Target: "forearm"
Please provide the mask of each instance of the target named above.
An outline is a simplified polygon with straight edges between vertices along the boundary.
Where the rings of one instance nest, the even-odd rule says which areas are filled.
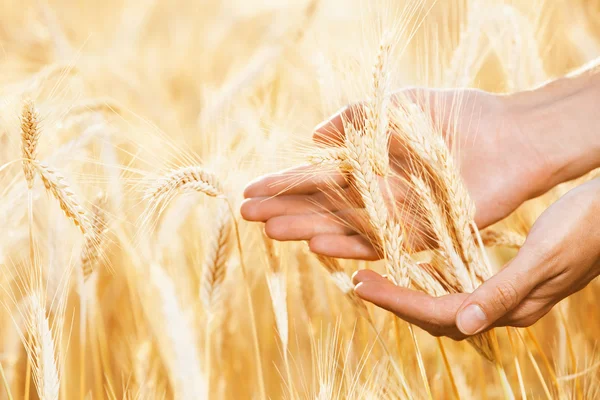
[[[528,135],[528,140],[534,141],[535,146],[548,162],[540,170],[540,185],[532,195],[541,194],[557,184],[579,177],[600,166],[600,70],[595,65],[568,76],[551,82],[537,89],[507,96],[506,101],[513,110],[524,135]]]

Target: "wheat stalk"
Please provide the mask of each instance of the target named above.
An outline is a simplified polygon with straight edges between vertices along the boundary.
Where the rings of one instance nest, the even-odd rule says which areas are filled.
[[[23,169],[29,190],[33,188],[35,176],[35,163],[37,159],[37,151],[38,143],[41,132],[39,126],[39,115],[32,100],[26,100],[23,105],[21,116],[21,144]]]
[[[164,346],[168,352],[163,354],[165,363],[167,363],[176,398],[186,399],[199,398],[205,398],[208,388],[206,380],[200,369],[200,361],[197,350],[196,341],[196,335],[184,312],[179,305],[176,286],[173,281],[160,265],[152,263],[150,267],[150,280],[155,289],[160,305],[158,311],[161,316],[162,325],[158,329],[163,329],[165,339]]]
[[[267,276],[267,281],[271,295],[272,303],[275,314],[275,318],[278,331],[281,340],[284,347],[284,351],[287,352],[288,344],[288,314],[286,302],[287,294],[285,274],[281,267],[281,261],[276,251],[273,241],[263,234],[263,241],[267,258],[269,269]]]
[[[34,165],[39,173],[46,189],[55,197],[64,213],[80,230],[85,235],[91,231],[89,218],[76,195],[74,194],[64,176],[54,169],[41,162],[36,162]]]

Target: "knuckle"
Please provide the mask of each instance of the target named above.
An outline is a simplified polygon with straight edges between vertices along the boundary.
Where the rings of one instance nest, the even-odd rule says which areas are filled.
[[[281,225],[278,223],[276,219],[271,219],[266,222],[264,229],[266,235],[270,238],[276,240],[278,240],[282,238],[283,234]]]
[[[518,293],[513,283],[507,280],[502,282],[495,286],[492,304],[495,309],[506,312],[512,309],[517,305],[519,298]]]

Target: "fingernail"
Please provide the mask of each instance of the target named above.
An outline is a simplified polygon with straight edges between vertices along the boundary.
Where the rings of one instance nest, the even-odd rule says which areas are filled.
[[[461,332],[467,335],[472,335],[477,333],[485,327],[487,322],[487,318],[481,307],[477,305],[473,304],[467,307],[460,312],[457,317],[457,326]]]
[[[351,280],[354,281],[354,279],[358,273],[359,271],[360,270],[356,270],[351,276]]]
[[[365,282],[359,282],[358,284],[354,286],[354,291],[356,292],[364,283]]]

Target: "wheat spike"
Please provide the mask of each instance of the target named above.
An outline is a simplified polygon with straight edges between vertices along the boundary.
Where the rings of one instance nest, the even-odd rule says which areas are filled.
[[[207,313],[212,311],[220,300],[220,290],[226,276],[227,270],[227,262],[231,253],[231,243],[230,239],[232,225],[229,211],[226,204],[219,209],[217,230],[206,258],[202,272],[203,276],[200,291],[201,289],[200,297]]]
[[[526,238],[522,235],[518,233],[506,230],[502,231],[498,231],[489,229],[481,232],[481,238],[485,246],[492,247],[498,246],[516,249],[520,249],[523,245]]]
[[[358,297],[354,291],[354,286],[351,279],[344,270],[337,259],[330,257],[317,254],[317,258],[321,264],[329,274],[331,279],[334,284],[346,297],[356,309],[365,319],[370,320],[367,308],[363,301]]]
[[[360,195],[366,210],[372,228],[377,240],[377,244],[383,248],[388,273],[393,277],[397,284],[407,287],[409,283],[408,271],[402,253],[402,244],[403,238],[400,225],[391,219],[380,187],[379,181],[369,157],[368,138],[362,135],[350,124],[345,124],[346,140],[346,145],[348,152],[348,163],[351,167],[351,172],[356,188]]]
[[[190,190],[200,192],[212,197],[223,196],[223,191],[218,179],[214,174],[197,165],[190,167],[184,167],[170,172],[157,180],[157,182],[147,191],[146,196],[148,198],[161,200],[175,190],[186,191]]]
[[[94,211],[92,217],[90,231],[84,237],[84,241],[81,253],[80,261],[84,279],[85,281],[91,276],[101,257],[105,242],[107,231],[107,222],[106,213],[104,209],[106,206],[107,198],[105,193],[99,193],[94,204]]]
[[[346,146],[348,153],[348,164],[350,165],[355,186],[361,197],[374,232],[379,243],[383,243],[384,237],[384,230],[387,223],[388,216],[388,212],[385,201],[380,189],[378,179],[373,169],[369,155],[368,147],[362,135],[350,123],[345,123],[344,127],[346,135]]]
[[[438,204],[444,205],[446,219],[450,232],[473,281],[481,283],[491,275],[489,268],[483,261],[474,239],[472,229],[474,225],[475,206],[460,176],[442,136],[436,131],[432,121],[420,107],[412,102],[398,109],[394,114],[394,125],[400,138],[409,151],[416,164],[424,168],[436,188],[432,193],[439,198]]]
[[[389,60],[391,49],[391,40],[392,36],[389,32],[384,34],[380,44],[376,62],[373,69],[371,97],[368,104],[365,109],[366,116],[365,123],[365,134],[372,143],[371,159],[375,172],[381,176],[387,176],[389,172],[389,137],[388,133],[389,121],[388,109],[389,105],[389,98],[387,94],[390,84]]]
[[[443,276],[447,286],[456,288],[456,292],[471,292],[473,289],[473,282],[466,266],[455,248],[452,237],[447,225],[447,219],[442,208],[435,199],[431,189],[421,177],[411,176],[411,180],[422,204],[423,208],[427,212],[429,224],[436,237],[441,252],[446,262],[453,268],[444,268],[440,271],[440,275]]]
[[[59,400],[60,383],[58,370],[55,355],[55,345],[48,319],[46,315],[46,311],[40,296],[37,294],[33,294],[27,299],[29,300],[26,324],[27,333],[31,341],[26,343],[26,348],[28,356],[33,367],[33,374],[38,394],[41,400]]]
[[[39,128],[39,115],[32,100],[26,100],[24,103],[21,115],[21,145],[23,162],[23,169],[29,190],[32,189],[34,183],[35,173],[35,168],[34,163],[37,159],[37,150],[39,138],[41,132]]]
[[[332,166],[337,168],[343,171],[349,171],[350,167],[347,160],[347,152],[345,148],[341,147],[332,147],[330,148],[320,149],[316,151],[308,157],[309,162],[313,165],[320,166]]]
[[[83,234],[87,234],[91,231],[89,219],[85,210],[81,205],[77,197],[72,191],[67,181],[58,171],[40,162],[36,162],[35,165],[47,190],[55,197],[66,216],[80,229]]]

